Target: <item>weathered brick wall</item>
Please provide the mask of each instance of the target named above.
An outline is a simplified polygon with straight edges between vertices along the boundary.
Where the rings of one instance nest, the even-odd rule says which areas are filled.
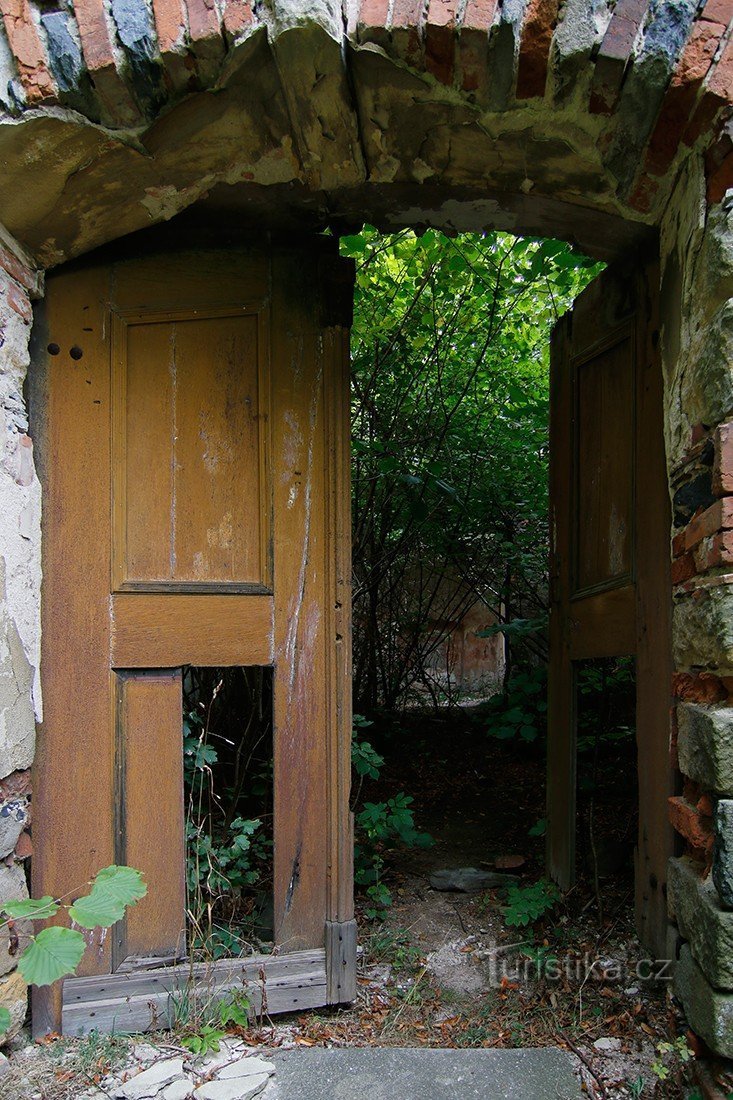
[[[30,768],[35,750],[35,720],[40,714],[39,654],[40,644],[39,600],[40,596],[40,488],[35,472],[23,387],[29,360],[28,342],[32,318],[32,298],[39,295],[42,280],[16,245],[0,235],[0,464],[0,688],[0,901],[28,896],[23,863],[31,854]],[[25,1016],[26,990],[20,975],[14,971],[16,959],[28,930],[18,926],[0,944],[0,1003],[9,1008],[16,1028]]]
[[[670,819],[680,839],[681,855],[671,861],[668,885],[669,910],[684,941],[675,982],[693,1028],[718,1052],[733,1055],[733,714],[733,388],[733,191],[725,193],[731,180],[726,131],[712,153],[688,162],[662,227],[663,273],[663,347],[667,372],[667,424],[673,518],[672,557],[674,662],[671,750],[679,776],[679,792],[669,798]]]

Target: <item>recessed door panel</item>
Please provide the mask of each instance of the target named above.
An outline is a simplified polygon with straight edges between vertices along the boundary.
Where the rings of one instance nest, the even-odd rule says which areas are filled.
[[[219,587],[240,590],[269,588],[269,488],[267,484],[267,377],[263,369],[261,319],[256,313],[240,310],[164,315],[113,316],[113,353],[114,497],[115,519],[114,573],[116,590],[212,590]]]
[[[574,532],[575,596],[630,582],[633,571],[633,510],[634,432],[634,352],[630,335],[627,330],[610,345],[575,364],[576,411],[575,422],[575,501],[577,520]]]

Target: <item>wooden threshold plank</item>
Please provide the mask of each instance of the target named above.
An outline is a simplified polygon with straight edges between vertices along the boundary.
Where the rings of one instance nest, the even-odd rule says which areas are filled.
[[[220,997],[230,990],[246,991],[250,1001],[252,1015],[284,1013],[322,1006],[328,1003],[325,951],[321,949],[282,956],[251,956],[246,959],[220,961],[214,964],[182,964],[136,974],[120,973],[85,979],[67,979],[64,984],[62,1026],[64,1034],[75,1035],[96,1031],[137,1032],[170,1026],[175,1019],[184,995],[202,998],[207,1001]]]
[[[268,595],[148,593],[118,593],[111,597],[111,662],[113,668],[172,668],[190,664],[206,666],[267,666],[273,664],[273,597]]]

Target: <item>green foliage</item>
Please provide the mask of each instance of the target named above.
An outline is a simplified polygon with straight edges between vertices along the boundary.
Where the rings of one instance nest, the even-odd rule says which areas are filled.
[[[678,1037],[672,1042],[663,1041],[656,1046],[657,1057],[650,1067],[659,1081],[666,1081],[674,1070],[678,1062],[684,1064],[692,1058],[693,1052],[688,1046],[685,1037]]]
[[[238,956],[250,949],[253,939],[270,937],[260,918],[267,905],[271,859],[272,793],[271,712],[268,698],[272,686],[263,669],[206,669],[188,669],[185,677],[184,732],[184,784],[186,796],[186,882],[192,948],[215,960],[227,955]]]
[[[404,792],[400,792],[385,802],[366,801],[355,815],[354,877],[356,886],[362,889],[368,899],[365,914],[370,920],[382,916],[392,902],[391,892],[382,879],[385,849],[395,842],[411,847],[427,847],[433,843],[431,835],[416,830],[412,805],[414,799]],[[385,760],[368,742],[359,740],[356,727],[352,733],[352,766],[360,781],[358,791],[364,778],[378,779]],[[362,728],[371,724],[360,716],[355,716],[355,726]]]
[[[79,931],[61,926],[53,926],[43,930],[33,939],[19,959],[18,968],[27,983],[39,986],[49,985],[66,976],[74,973],[84,954],[86,945],[83,935]]]
[[[250,999],[240,990],[233,990],[223,997],[207,1005],[205,1017],[201,1019],[190,1018],[185,1024],[189,1032],[181,1038],[181,1044],[195,1055],[202,1055],[219,1050],[221,1041],[230,1030],[237,1028],[245,1028],[249,1025]],[[178,1005],[179,1013],[183,1006]]]
[[[528,831],[528,835],[532,837],[538,837],[545,836],[547,831],[547,818],[540,818]]]
[[[371,933],[366,948],[369,960],[389,964],[395,972],[407,972],[412,973],[418,969],[422,961],[420,950],[412,940],[409,930],[400,928],[389,928],[385,926],[380,926]]]
[[[597,662],[585,662],[579,666],[577,674],[578,693],[580,698],[577,747],[579,753],[588,752],[595,745],[597,735],[604,744],[634,737],[633,718],[635,683],[633,658],[621,657]],[[498,740],[523,740],[529,743],[544,740],[547,730],[547,666],[543,664],[515,671],[505,692],[492,696],[481,709],[481,716],[487,720],[487,734]],[[598,718],[602,711],[605,719],[599,729]]]
[[[526,927],[550,911],[560,899],[560,894],[555,884],[541,878],[535,884],[521,885],[510,885],[507,889],[507,903],[502,910],[506,924],[515,927]]]
[[[147,888],[139,871],[126,866],[111,866],[100,871],[95,878],[90,894],[78,899],[69,909],[69,915],[74,922],[89,930],[97,927],[108,928],[123,917],[127,908],[145,896]]]
[[[547,667],[542,665],[525,671],[516,672],[512,678],[506,693],[494,695],[482,710],[488,719],[488,736],[501,740],[519,738],[528,742],[533,742],[546,736],[547,710]]]
[[[3,907],[6,917],[16,920],[23,919],[47,919],[53,917],[59,909],[59,904],[51,896],[47,895],[39,899],[25,899],[5,902]]]
[[[351,761],[354,770],[360,778],[367,777],[377,780],[384,764],[384,758],[376,752],[370,743],[366,741],[359,741],[357,733],[357,729],[369,727],[373,724],[359,715],[354,715],[353,719],[354,727],[352,731]]]
[[[113,865],[98,872],[92,881],[89,894],[82,896],[73,904],[67,906],[47,895],[39,899],[24,899],[4,903],[5,925],[19,919],[47,919],[56,915],[61,907],[67,909],[72,920],[88,929],[109,927],[124,916],[126,910],[146,895],[147,889],[140,872],[130,867]],[[74,974],[85,952],[87,944],[83,934],[78,929],[57,925],[43,929],[35,935],[19,957],[18,968],[26,983],[38,986],[50,985],[61,978]],[[11,1018],[7,1009],[0,1007],[0,1036],[10,1027]]]
[[[196,1055],[204,1055],[211,1052],[218,1052],[220,1048],[220,1042],[226,1035],[226,1029],[219,1028],[212,1024],[203,1024],[196,1032],[181,1039],[181,1045]]]
[[[361,233],[342,239],[342,251],[357,261],[354,326],[352,331],[354,640],[355,696],[359,709],[394,708],[418,688],[439,697],[442,690],[430,661],[446,635],[447,626],[478,598],[510,623],[509,639],[516,644],[520,632],[510,626],[518,618],[533,623],[544,618],[546,589],[549,331],[551,327],[600,268],[562,242],[515,238],[503,233],[467,234],[450,239],[430,229],[419,237],[407,231],[388,238],[365,226]],[[521,644],[541,656],[545,642],[541,631],[525,631]]]

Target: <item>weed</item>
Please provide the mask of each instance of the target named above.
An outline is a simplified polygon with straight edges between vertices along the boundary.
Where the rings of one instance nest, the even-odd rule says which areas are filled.
[[[541,878],[535,884],[521,885],[510,885],[507,889],[507,904],[502,908],[506,924],[515,927],[524,927],[534,922],[551,910],[560,899],[560,894],[555,884]]]

